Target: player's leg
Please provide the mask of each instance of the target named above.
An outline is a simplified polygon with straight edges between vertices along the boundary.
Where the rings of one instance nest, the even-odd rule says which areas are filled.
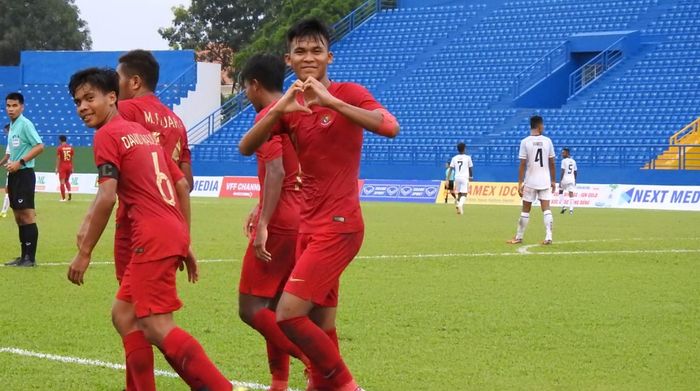
[[[297,263],[287,283],[277,308],[277,320],[285,334],[310,358],[314,372],[318,371],[332,386],[333,390],[343,391],[348,390],[354,391],[358,386],[340,355],[335,343],[325,331],[310,319],[310,314],[316,306],[337,307],[337,295],[329,296],[338,285],[339,277],[360,249],[363,236],[362,232],[348,234],[315,234],[308,246],[297,260]],[[329,303],[329,298],[334,301]]]
[[[22,249],[22,260],[15,266],[31,267],[35,266],[39,232],[36,222],[36,215],[34,207],[35,177],[33,169],[26,168],[15,173],[17,177],[13,187],[12,193],[14,200],[11,197],[11,204],[19,232]]]
[[[574,199],[575,195],[573,191],[569,191],[569,210],[570,214],[573,214],[574,208]]]
[[[538,191],[538,198],[540,199],[541,207],[543,214],[543,221],[545,228],[545,238],[542,244],[552,244],[553,217],[552,213],[550,209],[551,194],[551,190],[547,189]]]
[[[177,270],[180,264],[178,256],[162,260],[145,263],[130,263],[129,268],[132,272],[132,295],[139,327],[144,333],[149,342],[161,350],[176,371],[183,374],[183,379],[190,385],[194,382],[202,383],[209,391],[232,390],[232,385],[221,373],[211,361],[198,341],[184,330],[178,327],[174,321],[172,313],[180,308],[182,304],[177,295],[175,283]]]
[[[65,185],[67,190],[68,200],[69,201],[73,200],[72,199],[72,194],[70,182],[70,178],[72,174],[72,172],[71,170],[67,170],[66,173]]]
[[[564,189],[562,184],[559,189],[559,202],[561,206],[561,214],[565,213],[566,209],[566,199]]]
[[[129,291],[129,279],[128,276],[120,287],[112,307],[112,322],[115,329],[120,335],[122,339],[124,349],[126,368],[126,391],[139,390],[155,390],[154,363],[154,358],[152,346],[138,326],[134,308],[130,301],[131,299]]]
[[[65,178],[63,172],[63,170],[59,170],[58,174],[59,176],[59,184],[61,197],[60,201],[62,201],[62,202],[66,200],[65,193],[66,193]]]
[[[340,353],[338,336],[335,323],[337,311],[337,306],[320,306],[316,305],[312,310],[309,317],[331,340],[338,351]],[[309,384],[308,390],[320,390],[331,389],[332,386],[319,370],[314,370],[312,366],[310,372],[310,376],[312,380]],[[333,303],[337,298],[338,294],[337,289],[335,289],[329,296],[329,303]]]
[[[19,238],[21,252],[19,257],[18,257],[5,263],[6,266],[15,266],[21,262],[24,258],[25,254],[25,248],[23,244],[24,232],[22,229],[19,229],[19,224],[17,216],[14,212],[16,205],[17,207],[15,186],[16,178],[15,174],[8,174],[7,179],[6,194],[10,201],[10,206],[12,207],[13,215],[18,227],[18,240]]]
[[[506,243],[513,244],[517,244],[522,243],[523,238],[529,221],[529,217],[531,209],[532,204],[534,201],[534,190],[524,186],[523,192],[522,207],[520,215],[517,226],[516,233],[515,237]]]
[[[7,184],[6,183],[5,190],[4,199],[2,209],[0,212],[0,217],[4,218],[7,216],[7,212],[9,208],[10,204],[10,200],[8,188]]]

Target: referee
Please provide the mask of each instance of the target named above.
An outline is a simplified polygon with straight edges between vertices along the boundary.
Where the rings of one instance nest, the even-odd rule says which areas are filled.
[[[42,141],[31,121],[22,115],[24,108],[24,98],[20,93],[14,92],[7,95],[6,100],[6,112],[11,121],[8,137],[10,160],[5,164],[8,174],[8,190],[10,202],[19,230],[19,236],[21,247],[21,257],[4,264],[8,266],[31,267],[35,266],[35,260],[38,238],[34,200],[35,186],[34,159],[45,149]]]

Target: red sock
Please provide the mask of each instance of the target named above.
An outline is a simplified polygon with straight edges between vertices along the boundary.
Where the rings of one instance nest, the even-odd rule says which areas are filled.
[[[301,349],[288,339],[276,321],[276,314],[271,309],[265,308],[257,312],[252,319],[252,325],[268,342],[273,344],[286,353],[300,360],[308,367],[310,363],[309,359],[305,356]]]
[[[61,198],[64,199],[65,199],[65,187],[64,182],[61,182],[60,187]]]
[[[153,351],[150,343],[145,337],[144,333],[141,330],[130,333],[122,338],[125,352],[127,372],[127,391],[155,391],[154,364]]]
[[[170,361],[177,363],[177,367],[191,379],[197,379],[212,391],[231,391],[233,387],[231,383],[227,380],[210,360],[201,346],[196,339],[180,328],[174,327],[164,339],[162,343],[162,349]]]
[[[337,350],[339,351],[339,342],[336,328],[331,328],[333,329],[325,330],[324,329],[325,332],[332,341],[334,344]]]
[[[161,348],[161,352],[166,360],[169,364],[185,382],[189,386],[191,390],[197,390],[204,389],[204,384],[196,377],[192,377],[191,374],[187,373],[179,366],[177,362],[176,362],[166,355],[164,351]]]
[[[321,389],[324,389],[332,387],[332,383],[331,385],[320,372],[312,367],[310,373],[311,371],[311,377],[314,387]],[[324,330],[325,332],[334,344],[336,348],[339,352],[339,345],[337,333],[335,328],[333,328],[328,330]]]
[[[71,187],[69,179],[68,178],[65,182],[65,186],[68,192],[70,193],[71,191]]]
[[[267,342],[267,347],[268,361],[273,383],[278,382],[282,382],[287,383],[289,378],[290,355],[271,342]],[[286,390],[286,386],[282,389]],[[277,388],[282,388],[276,385]]]
[[[333,387],[338,388],[353,382],[352,376],[349,370],[346,366],[332,340],[324,331],[311,321],[308,317],[304,316],[285,320],[278,323],[284,332],[303,352],[311,361],[313,368],[319,372]]]

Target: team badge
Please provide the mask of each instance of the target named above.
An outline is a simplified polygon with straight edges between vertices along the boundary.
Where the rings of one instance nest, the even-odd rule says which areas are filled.
[[[328,113],[324,113],[321,118],[320,123],[322,126],[328,126],[330,123],[332,118],[330,114]]]

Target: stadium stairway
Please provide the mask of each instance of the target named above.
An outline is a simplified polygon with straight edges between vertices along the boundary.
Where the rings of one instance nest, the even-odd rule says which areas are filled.
[[[691,170],[700,170],[700,117],[686,126],[671,137],[669,141],[671,146],[651,162],[645,165],[644,169],[649,169],[676,170],[681,168]]]

